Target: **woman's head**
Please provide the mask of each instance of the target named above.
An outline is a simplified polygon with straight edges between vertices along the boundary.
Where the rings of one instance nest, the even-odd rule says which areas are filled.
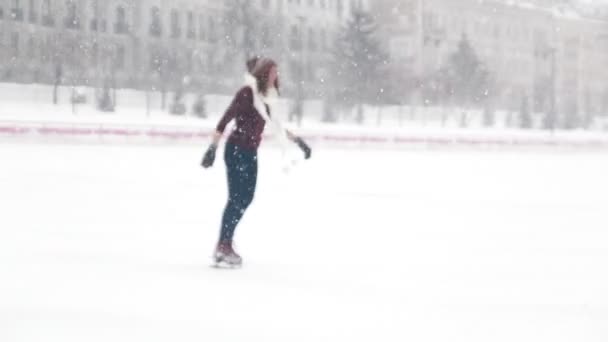
[[[247,61],[247,65],[249,72],[253,75],[257,82],[258,88],[261,93],[266,95],[269,88],[274,88],[279,92],[279,87],[278,70],[276,62],[271,59],[267,58],[253,58]],[[250,66],[255,59],[255,64],[251,69]]]

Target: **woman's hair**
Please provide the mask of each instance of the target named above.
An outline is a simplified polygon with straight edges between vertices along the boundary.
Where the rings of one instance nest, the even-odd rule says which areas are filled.
[[[268,90],[268,80],[270,72],[272,68],[277,66],[276,62],[271,59],[267,58],[256,58],[255,66],[249,70],[252,75],[253,75],[257,82],[258,89],[261,93],[266,95]],[[279,93],[279,81],[277,77],[273,86]],[[251,61],[255,58],[251,58],[247,63],[248,69]]]
[[[248,59],[246,62],[247,71],[250,73],[252,73],[260,57],[259,56],[255,56],[255,57]]]

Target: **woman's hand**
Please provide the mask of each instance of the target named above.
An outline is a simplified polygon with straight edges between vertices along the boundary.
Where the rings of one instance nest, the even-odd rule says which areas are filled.
[[[205,153],[201,164],[204,168],[208,168],[213,166],[215,159],[217,147],[220,141],[222,136],[222,132],[218,131],[216,131],[213,136],[211,145],[209,147]]]
[[[309,159],[311,156],[311,148],[306,144],[302,138],[298,137],[294,137],[293,140],[304,153],[304,155],[305,159]]]
[[[209,147],[205,153],[203,158],[202,163],[203,168],[209,168],[213,166],[215,159],[217,147],[217,143],[212,143]]]

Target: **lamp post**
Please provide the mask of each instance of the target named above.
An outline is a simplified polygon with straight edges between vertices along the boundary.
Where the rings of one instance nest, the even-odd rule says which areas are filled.
[[[552,133],[555,131],[557,122],[556,85],[556,67],[557,69],[556,62],[556,48],[554,47],[549,50],[551,60],[550,83],[551,81],[550,92],[550,129]]]
[[[558,30],[555,23],[556,19],[555,17],[551,18],[552,22],[551,28],[552,30],[551,35],[552,41],[549,46],[545,47],[545,58],[550,58],[550,73],[549,100],[550,100],[548,113],[545,115],[544,127],[554,133],[557,125],[557,98],[556,94],[557,82],[557,58],[558,34],[557,35]]]
[[[297,51],[292,54],[293,60],[295,79],[296,77],[296,97],[294,107],[291,111],[289,121],[292,121],[294,115],[298,121],[298,125],[302,125],[302,121],[304,102],[304,90],[303,86],[304,80],[304,67],[305,61],[304,48],[305,44],[304,39],[304,30],[306,18],[302,15],[299,15],[295,17],[298,21],[298,27],[299,35],[295,37],[296,39],[296,45],[299,49],[299,56]]]
[[[301,124],[303,115],[304,99],[304,90],[303,88],[305,69],[305,17],[302,15],[298,15],[297,17],[300,34],[298,38],[300,42],[299,60],[300,61],[296,63],[299,64],[297,75],[297,95],[296,104],[294,109],[297,121],[299,127]]]

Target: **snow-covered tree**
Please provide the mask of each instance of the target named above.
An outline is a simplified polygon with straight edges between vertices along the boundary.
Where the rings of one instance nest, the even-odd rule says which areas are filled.
[[[372,15],[359,8],[353,8],[351,18],[339,34],[333,53],[333,76],[337,102],[348,107],[358,106],[357,122],[363,122],[363,105],[377,102],[384,92],[383,79],[387,64],[387,55],[381,48],[377,35],[377,25]]]
[[[253,56],[257,53],[256,49],[258,40],[262,37],[263,17],[252,1],[248,0],[231,0],[226,3],[227,8],[223,20],[225,45],[228,47],[228,56],[244,56],[246,59]]]
[[[460,121],[462,126],[466,126],[467,122],[467,109],[474,107],[481,108],[486,101],[492,87],[490,74],[485,66],[478,57],[470,43],[466,35],[463,35],[456,50],[449,56],[441,77],[442,87],[453,104],[460,106],[463,110],[462,116]]]

